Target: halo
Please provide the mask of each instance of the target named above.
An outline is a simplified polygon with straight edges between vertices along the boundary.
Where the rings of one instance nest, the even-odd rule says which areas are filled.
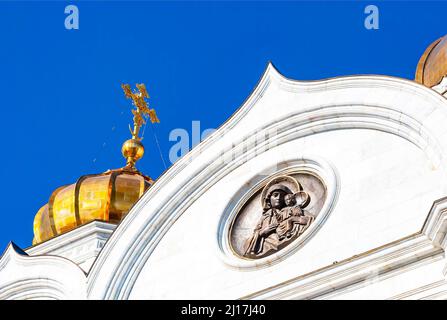
[[[311,200],[310,196],[307,192],[303,191],[300,191],[294,194],[294,195],[297,201],[299,207],[303,209],[309,205]]]
[[[265,202],[265,198],[269,189],[274,185],[279,183],[282,181],[287,181],[291,183],[292,184],[291,188],[289,187],[293,194],[295,194],[302,191],[302,187],[300,183],[294,178],[290,176],[283,175],[274,178],[269,181],[265,186],[262,191],[261,196],[261,202],[262,208],[265,208],[266,204]]]

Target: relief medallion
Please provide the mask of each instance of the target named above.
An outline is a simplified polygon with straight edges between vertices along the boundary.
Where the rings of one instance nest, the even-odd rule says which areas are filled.
[[[229,242],[232,250],[237,256],[247,259],[259,259],[273,254],[283,249],[300,237],[311,227],[322,208],[326,197],[326,188],[323,182],[313,174],[303,172],[273,177],[253,194],[243,205],[235,217],[230,229]]]

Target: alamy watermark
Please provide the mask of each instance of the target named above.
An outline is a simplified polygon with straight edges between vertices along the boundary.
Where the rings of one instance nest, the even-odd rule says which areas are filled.
[[[78,30],[79,28],[79,10],[77,6],[75,5],[69,5],[65,7],[64,13],[67,14],[67,15],[64,22],[65,28],[68,30],[73,30],[71,29]]]
[[[242,137],[229,129],[225,128],[216,132],[216,129],[210,128],[201,131],[200,121],[192,121],[191,128],[191,135],[188,130],[181,128],[177,128],[172,130],[169,135],[169,141],[176,142],[170,147],[169,156],[169,160],[172,164],[182,157],[187,156],[187,160],[190,161],[200,156],[206,146],[206,142],[195,151],[188,156],[190,150],[206,139],[219,139],[221,144],[217,156],[213,156],[211,165],[228,164],[232,164],[239,167],[247,162],[251,159],[277,146],[277,142],[278,132],[276,128],[266,129],[256,131]],[[277,167],[278,163],[274,163],[268,170],[273,170]]]
[[[379,8],[375,5],[369,5],[365,7],[364,12],[367,15],[364,21],[364,27],[369,30],[375,30],[379,29]]]

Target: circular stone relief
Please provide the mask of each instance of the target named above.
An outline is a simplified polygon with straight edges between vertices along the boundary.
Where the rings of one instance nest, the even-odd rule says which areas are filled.
[[[314,223],[321,211],[327,197],[327,189],[322,180],[315,175],[308,172],[295,172],[287,174],[276,175],[259,186],[243,205],[235,216],[229,231],[229,243],[232,251],[238,256],[245,259],[260,259],[276,253],[287,247],[303,235]]]

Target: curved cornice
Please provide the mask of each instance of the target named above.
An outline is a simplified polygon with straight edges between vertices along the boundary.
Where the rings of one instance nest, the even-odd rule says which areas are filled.
[[[156,246],[170,227],[192,203],[217,181],[246,161],[273,147],[304,136],[326,131],[355,128],[372,129],[394,134],[411,142],[423,151],[432,162],[434,167],[444,171],[447,157],[447,139],[442,139],[447,118],[447,101],[435,91],[409,80],[385,76],[353,76],[314,81],[298,81],[285,78],[270,63],[257,86],[241,107],[216,131],[168,169],[154,184],[137,203],[113,233],[95,262],[88,276],[88,294],[90,298],[123,299],[128,297],[141,269]],[[231,139],[231,133],[252,110],[259,101],[272,92],[298,94],[303,97],[303,102],[290,114],[281,114],[274,118],[259,124],[255,131],[263,133],[273,130],[275,135],[267,139],[264,144],[244,143],[253,135],[253,131],[242,129],[244,136],[230,140],[233,152],[238,155],[232,161],[223,163],[219,157],[219,152],[224,150],[225,140]],[[318,99],[311,95],[318,94]]]
[[[82,299],[86,298],[85,294],[86,286],[86,276],[82,269],[69,260],[61,257],[48,255],[36,256],[29,256],[15,244],[11,242],[3,254],[0,258],[0,300],[9,299],[31,299],[35,298],[62,299]]]
[[[373,275],[376,282],[389,277],[398,270],[414,268],[415,265],[423,265],[433,261],[443,259],[447,245],[447,198],[435,200],[423,226],[419,232],[383,246],[355,256],[339,262],[335,265],[328,266],[305,275],[301,275],[295,278],[266,289],[251,294],[241,299],[317,299],[328,298],[331,294],[340,290],[351,290],[355,287],[371,279],[371,270],[375,271]],[[405,293],[391,299],[399,299],[416,294],[417,292]]]

